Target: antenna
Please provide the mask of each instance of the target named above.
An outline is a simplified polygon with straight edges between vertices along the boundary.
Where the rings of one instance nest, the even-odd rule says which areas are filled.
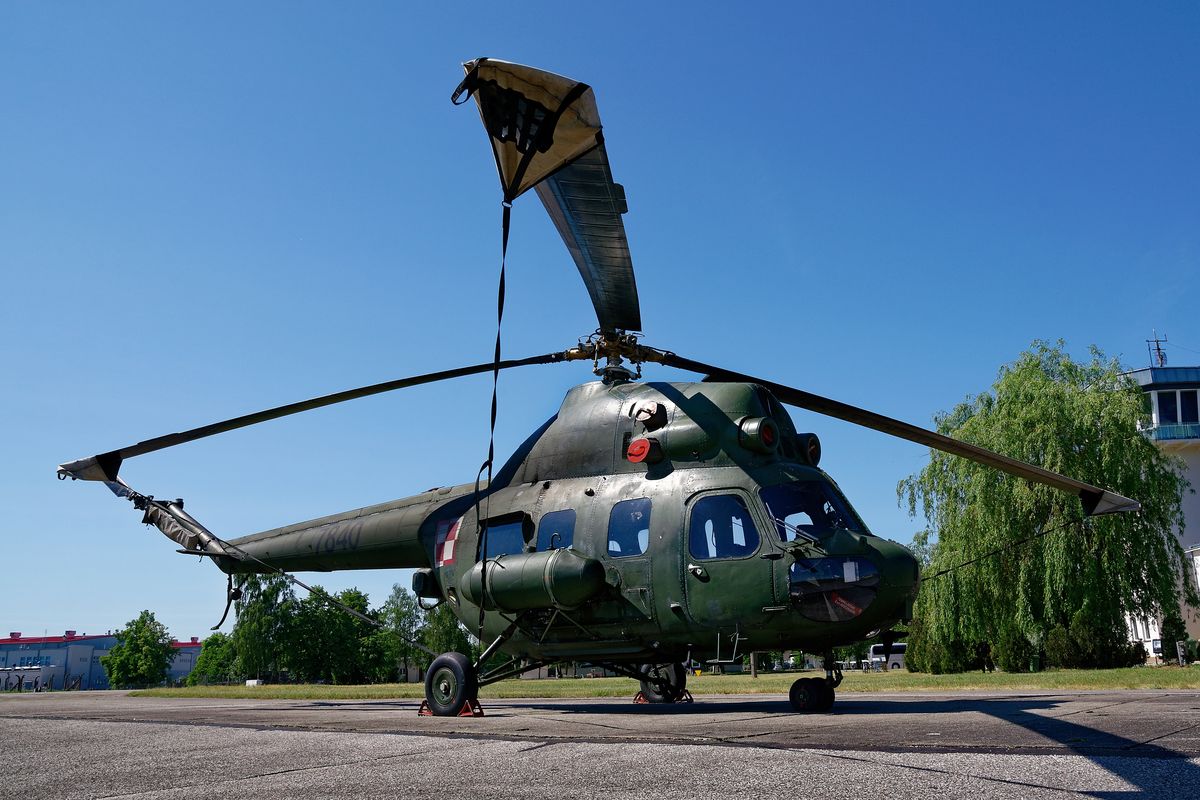
[[[1151,361],[1151,367],[1156,366],[1155,361],[1158,367],[1165,367],[1167,363],[1167,355],[1160,345],[1167,342],[1166,336],[1158,338],[1156,330],[1152,330],[1152,339],[1146,341]]]

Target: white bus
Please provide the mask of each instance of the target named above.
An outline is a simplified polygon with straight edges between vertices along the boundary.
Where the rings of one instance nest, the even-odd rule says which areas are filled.
[[[905,663],[906,642],[897,642],[892,645],[890,656],[885,663],[885,644],[873,644],[869,651],[869,662],[872,670],[879,670],[904,669]]]

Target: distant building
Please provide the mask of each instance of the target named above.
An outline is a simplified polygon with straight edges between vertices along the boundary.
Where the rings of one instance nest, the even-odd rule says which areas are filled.
[[[35,685],[56,690],[78,683],[78,689],[109,689],[107,675],[100,660],[118,643],[115,635],[79,635],[69,629],[61,636],[24,637],[20,632],[10,632],[7,638],[0,638],[0,690],[10,690],[19,683],[31,690]],[[179,682],[192,671],[201,648],[198,637],[192,637],[189,642],[172,641],[175,652],[168,674],[168,682]]]
[[[1134,371],[1128,374],[1146,391],[1152,423],[1145,433],[1161,450],[1183,460],[1185,467],[1185,476],[1195,488],[1200,488],[1200,367],[1169,367],[1164,365]],[[1185,551],[1189,570],[1188,580],[1200,589],[1200,492],[1187,491],[1182,498],[1184,529],[1176,532]],[[1130,625],[1134,640],[1143,642],[1148,652],[1153,652],[1153,644],[1161,638],[1157,619],[1130,619]],[[1186,607],[1182,610],[1190,638],[1200,638],[1200,617],[1195,610]],[[1173,647],[1168,643],[1163,654],[1168,660],[1174,657]],[[1160,363],[1166,362],[1159,349]]]

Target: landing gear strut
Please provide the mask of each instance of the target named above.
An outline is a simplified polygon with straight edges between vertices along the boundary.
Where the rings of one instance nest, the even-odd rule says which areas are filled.
[[[789,693],[789,701],[796,712],[811,712],[822,713],[830,710],[835,700],[835,688],[842,682],[842,674],[831,654],[826,654],[824,661],[826,678],[803,678],[794,682]]]
[[[592,662],[597,665],[623,676],[639,681],[641,689],[633,699],[635,704],[656,704],[689,703],[693,702],[692,696],[686,689],[687,670],[682,663],[647,663],[639,666],[625,663],[603,662]]]

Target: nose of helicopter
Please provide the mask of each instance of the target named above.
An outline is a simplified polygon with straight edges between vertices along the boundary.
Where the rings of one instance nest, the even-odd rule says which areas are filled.
[[[911,617],[912,604],[916,597],[920,581],[920,566],[914,555],[905,547],[889,540],[877,539],[872,542],[880,572],[879,595],[877,603],[880,610],[899,619],[907,619]]]
[[[896,543],[870,535],[841,531],[823,542],[826,555],[813,557],[797,554],[789,568],[789,592],[794,606],[803,617],[819,622],[852,623],[847,633],[889,628],[901,620],[910,620],[919,582],[919,564],[908,549]]]

